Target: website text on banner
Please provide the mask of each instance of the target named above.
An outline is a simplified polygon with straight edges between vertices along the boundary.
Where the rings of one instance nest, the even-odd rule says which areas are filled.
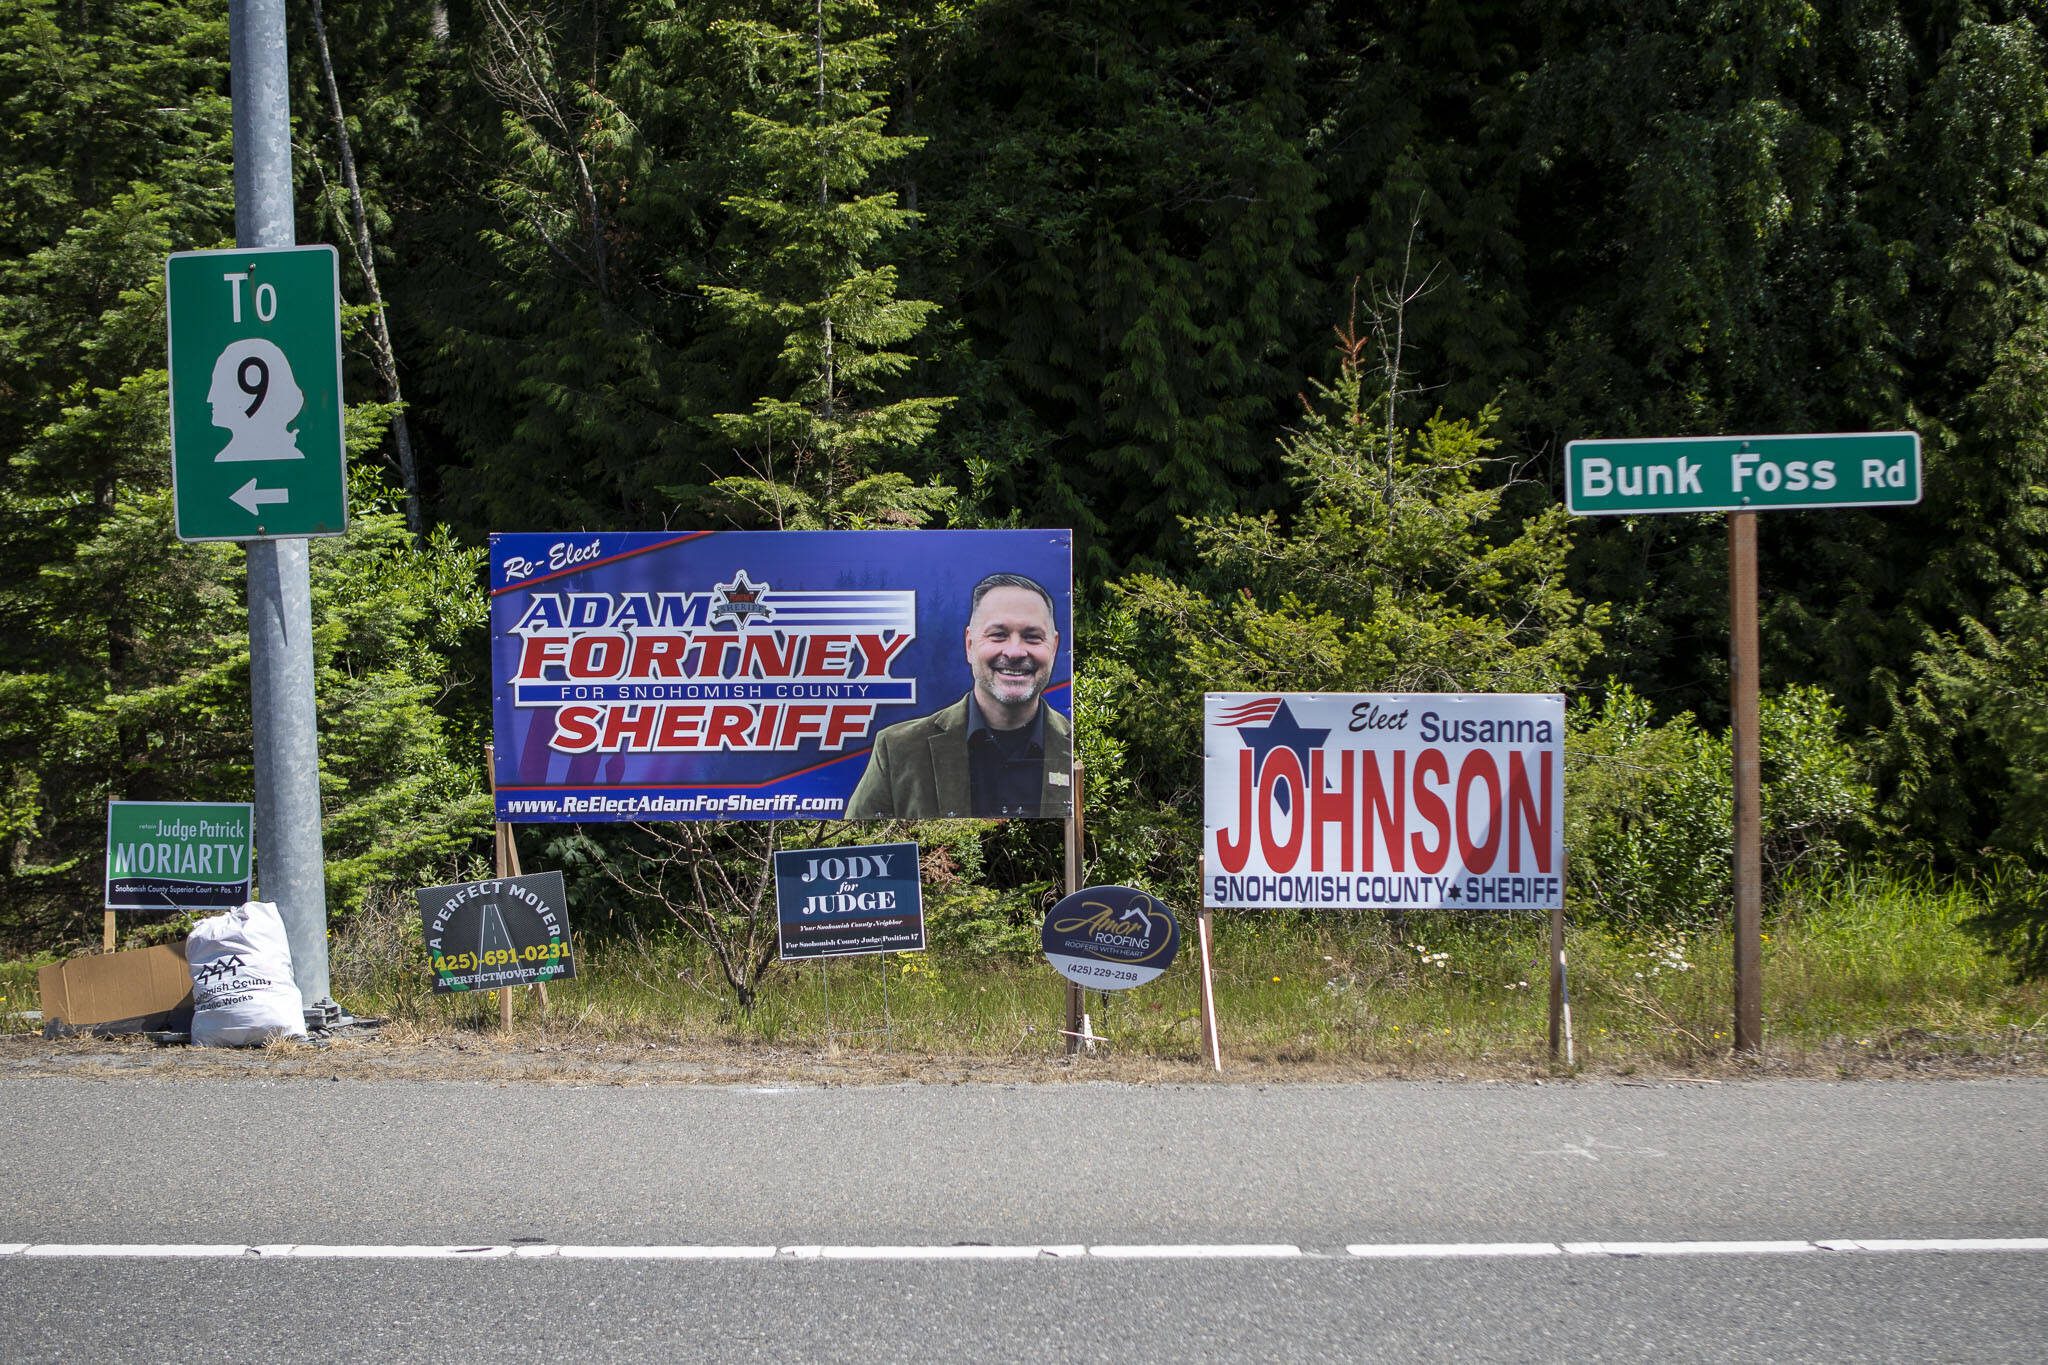
[[[1209,694],[1205,700],[1204,900],[1211,907],[1544,910],[1561,904],[1563,891],[1563,699],[1556,694]]]
[[[1066,818],[1071,812],[1071,532],[1061,531],[726,532],[498,534],[491,538],[493,668],[498,820],[509,822],[987,816]]]

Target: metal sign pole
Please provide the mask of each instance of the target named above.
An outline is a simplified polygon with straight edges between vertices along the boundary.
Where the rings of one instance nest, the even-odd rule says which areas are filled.
[[[1737,1052],[1755,1053],[1762,1047],[1759,656],[1755,512],[1729,513],[1731,726],[1733,746],[1734,828],[1734,1047]]]
[[[256,862],[264,898],[277,903],[287,934],[295,978],[310,1022],[326,1024],[343,1018],[330,993],[307,540],[291,539],[247,541],[247,593],[250,630]],[[285,0],[232,0],[229,13],[237,245],[248,247],[294,246]]]

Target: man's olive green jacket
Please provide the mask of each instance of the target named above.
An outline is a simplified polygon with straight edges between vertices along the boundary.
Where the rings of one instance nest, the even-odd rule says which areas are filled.
[[[974,815],[968,744],[970,692],[955,704],[931,715],[891,725],[877,733],[867,768],[847,804],[844,819],[898,818],[923,819]],[[1072,814],[1072,739],[1069,719],[1042,704],[1045,769],[1039,816],[1063,818]]]

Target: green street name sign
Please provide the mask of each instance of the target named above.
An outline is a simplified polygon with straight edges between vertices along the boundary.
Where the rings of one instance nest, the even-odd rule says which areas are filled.
[[[233,909],[249,899],[252,880],[253,807],[247,803],[109,802],[104,908],[160,910]]]
[[[1579,515],[1623,515],[1811,508],[1851,508],[1916,504],[1921,498],[1920,440],[1914,432],[1669,438],[1573,441],[1566,445],[1567,506]]]
[[[338,256],[331,245],[174,253],[166,261],[172,456],[176,534],[185,541],[273,539],[340,534],[346,530],[346,480],[342,406]]]

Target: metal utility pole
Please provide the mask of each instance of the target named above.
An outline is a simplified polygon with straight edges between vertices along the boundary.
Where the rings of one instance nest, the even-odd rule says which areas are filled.
[[[309,1025],[331,1024],[344,1018],[330,994],[310,600],[308,540],[301,538],[246,541],[254,741],[256,869],[262,897],[277,904],[287,929],[295,980],[303,996]],[[244,247],[295,246],[285,0],[229,0],[229,23],[237,245]]]

